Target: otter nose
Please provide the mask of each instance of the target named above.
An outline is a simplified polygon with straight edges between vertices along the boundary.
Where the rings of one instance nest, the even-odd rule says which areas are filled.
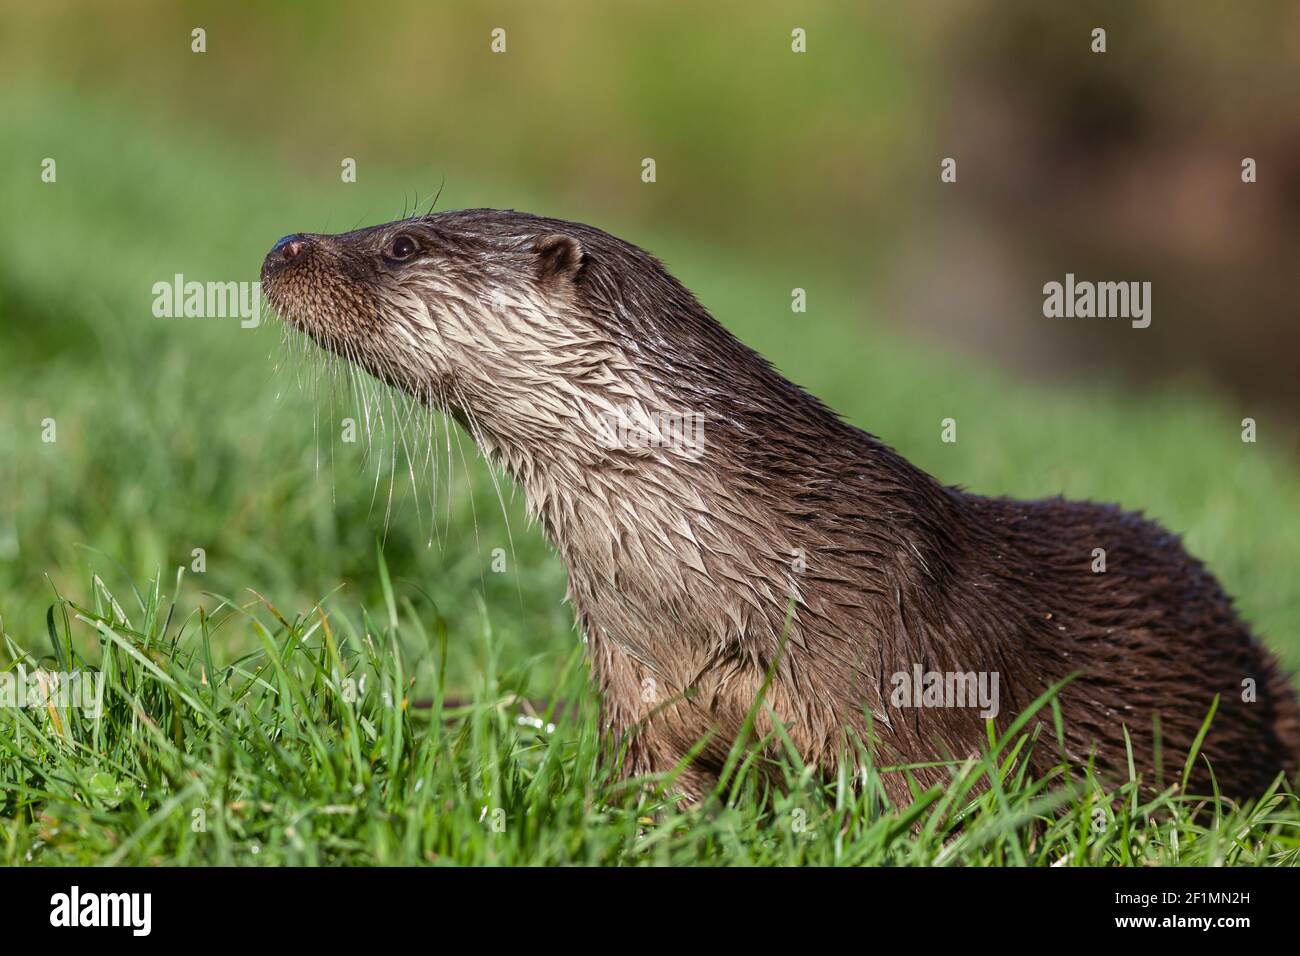
[[[301,257],[307,247],[307,237],[301,234],[290,234],[277,241],[271,250],[268,258],[284,264],[290,263]]]

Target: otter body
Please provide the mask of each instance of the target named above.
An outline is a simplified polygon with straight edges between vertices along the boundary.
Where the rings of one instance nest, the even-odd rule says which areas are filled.
[[[485,453],[510,471],[569,569],[569,591],[602,694],[604,728],[629,740],[626,773],[670,773],[705,736],[709,740],[677,780],[680,791],[696,797],[713,785],[770,669],[767,703],[807,762],[831,772],[853,737],[869,743],[881,765],[964,759],[984,746],[986,706],[899,706],[899,676],[926,673],[993,676],[999,730],[1055,683],[1075,675],[1060,693],[1067,758],[1126,776],[1126,727],[1137,769],[1153,784],[1159,744],[1165,781],[1174,780],[1217,694],[1221,701],[1192,780],[1208,785],[1207,760],[1224,792],[1249,797],[1296,766],[1300,728],[1295,694],[1211,574],[1169,532],[1138,515],[1091,502],[991,500],[944,486],[876,439],[844,422],[727,332],[650,254],[592,227],[508,211],[470,210],[437,214],[334,236],[288,236],[275,246],[263,266],[263,287],[280,314],[323,346],[462,422]],[[663,422],[698,415],[700,441],[665,441]],[[1050,731],[1032,753],[1033,768],[1043,773],[1062,757]],[[895,802],[911,799],[906,774],[884,778]],[[921,784],[941,783],[949,771],[931,766],[910,772]],[[1105,549],[1106,571],[1092,571],[1095,548]],[[621,441],[629,426],[655,441]],[[1242,700],[1245,680],[1254,680],[1255,700]],[[764,709],[755,729],[771,729]]]

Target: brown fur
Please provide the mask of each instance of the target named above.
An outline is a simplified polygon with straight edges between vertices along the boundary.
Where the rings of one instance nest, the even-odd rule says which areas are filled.
[[[1001,729],[1054,682],[1079,674],[1061,693],[1067,756],[1121,776],[1126,770],[1124,727],[1145,780],[1155,778],[1153,721],[1159,717],[1166,781],[1175,777],[1216,694],[1222,703],[1202,750],[1225,793],[1258,794],[1280,772],[1294,773],[1300,748],[1300,720],[1294,693],[1211,574],[1167,531],[1138,515],[1091,502],[994,500],[944,486],[871,436],[845,423],[728,333],[649,253],[590,227],[513,212],[473,210],[438,214],[333,236],[308,236],[269,255],[262,275],[269,298],[290,323],[382,379],[459,418],[488,455],[511,471],[570,571],[570,593],[601,690],[606,730],[630,737],[627,773],[669,772],[705,735],[714,735],[679,781],[694,796],[712,785],[783,639],[792,599],[793,615],[767,700],[805,760],[829,771],[844,752],[846,730],[872,735],[879,761],[914,763],[964,757],[981,749],[987,731],[975,707],[901,709],[890,702],[891,675],[913,670],[998,673]],[[616,411],[646,423],[657,413],[701,413],[703,450],[609,443],[602,428]],[[1032,758],[1039,773],[1060,759],[1055,747],[1039,745]],[[898,773],[887,778],[892,798],[907,801],[908,782]],[[916,770],[920,783],[942,782],[945,769]],[[1093,548],[1105,548],[1107,571],[1092,573]],[[1242,681],[1258,684],[1258,700],[1242,701]],[[1195,786],[1209,783],[1200,761]]]

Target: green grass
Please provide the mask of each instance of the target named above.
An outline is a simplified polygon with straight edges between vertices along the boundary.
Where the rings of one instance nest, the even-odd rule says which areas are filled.
[[[1244,808],[1184,793],[1177,784],[1148,797],[1132,782],[1107,793],[1090,777],[1068,786],[1025,777],[1026,749],[1051,743],[1015,726],[980,759],[952,765],[949,785],[919,790],[908,807],[891,807],[869,758],[860,777],[821,785],[792,752],[778,767],[785,786],[769,792],[744,748],[735,747],[736,771],[703,805],[684,809],[661,795],[672,777],[622,784],[610,774],[619,754],[601,749],[581,658],[571,653],[553,690],[568,703],[563,713],[542,712],[538,726],[520,726],[515,704],[527,682],[523,671],[504,662],[487,623],[474,636],[450,634],[435,605],[398,595],[380,562],[383,603],[374,615],[326,606],[288,618],[268,602],[209,600],[213,610],[180,609],[159,580],[122,602],[97,582],[92,607],[60,601],[51,616],[47,659],[104,677],[99,709],[41,707],[0,709],[0,787],[8,817],[0,820],[0,862],[7,864],[509,864],[1141,865],[1145,864],[1258,865],[1300,862],[1300,807],[1293,793],[1271,791]],[[470,640],[482,666],[470,700],[449,705],[444,678],[449,641]],[[100,653],[98,669],[79,656],[72,632],[87,634]],[[259,645],[251,654],[222,655],[234,630]],[[9,653],[34,669],[39,661],[11,643]]]
[[[82,660],[107,675],[104,716],[0,707],[0,859],[11,863],[391,862],[1024,863],[1292,863],[1300,815],[1289,793],[1238,809],[1176,792],[1061,792],[1023,778],[1014,738],[986,762],[954,769],[953,785],[889,809],[876,784],[819,786],[792,762],[788,792],[760,800],[752,767],[706,807],[686,811],[605,775],[561,567],[514,497],[501,503],[467,439],[436,488],[386,464],[391,433],[371,450],[332,439],[340,416],[360,413],[346,392],[323,401],[297,386],[298,366],[275,372],[280,331],[211,320],[160,320],[150,314],[151,284],[179,272],[203,280],[253,279],[264,252],[280,234],[390,219],[427,179],[426,170],[376,167],[356,186],[305,185],[245,143],[135,122],[110,104],[27,89],[1,95],[7,135],[1,141],[0,205],[20,228],[0,233],[0,633],[0,668]],[[544,203],[497,184],[448,183],[441,206],[511,205],[594,222],[653,248],[729,327],[838,409],[943,479],[985,493],[1087,496],[1143,509],[1178,532],[1215,569],[1262,635],[1293,668],[1300,666],[1300,480],[1264,421],[1257,446],[1239,442],[1240,412],[1193,383],[1139,397],[1100,385],[1069,390],[1007,384],[1007,376],[895,338],[871,322],[856,263],[750,260],[584,209]],[[572,702],[552,734],[517,726],[513,697]],[[60,156],[58,185],[40,184],[32,157]],[[789,288],[809,288],[810,315],[790,316]],[[366,673],[368,692],[346,703],[340,681]],[[939,442],[940,419],[958,419],[957,444]],[[207,570],[175,575],[203,547]],[[490,570],[493,548],[509,552],[505,573]],[[45,418],[57,421],[57,442],[40,441]],[[389,706],[391,700],[434,700],[433,707]],[[375,559],[377,537],[391,578]]]

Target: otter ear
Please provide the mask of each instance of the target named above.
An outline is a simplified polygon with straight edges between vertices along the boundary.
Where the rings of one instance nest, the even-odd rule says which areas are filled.
[[[533,250],[538,258],[539,277],[543,280],[575,281],[578,276],[585,261],[585,254],[581,242],[575,238],[562,234],[545,234],[534,239]]]

